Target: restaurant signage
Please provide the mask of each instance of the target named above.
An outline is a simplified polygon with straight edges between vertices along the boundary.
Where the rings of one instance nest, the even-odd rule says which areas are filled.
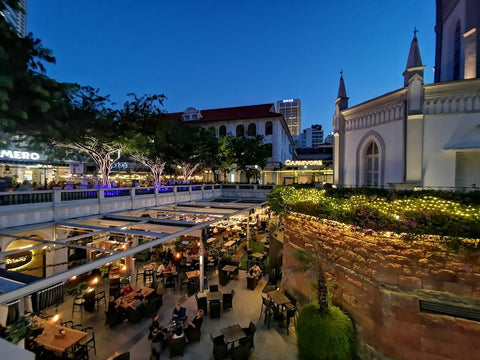
[[[37,153],[33,152],[22,151],[12,150],[6,150],[4,149],[0,151],[0,158],[7,158],[13,160],[39,160],[41,156]]]
[[[322,166],[323,164],[322,160],[294,160],[296,161],[290,160],[286,160],[285,163],[286,166]]]
[[[25,265],[32,261],[33,255],[32,256],[32,251],[25,251],[14,254],[6,256],[4,257],[5,267],[7,269],[12,269],[20,267]]]

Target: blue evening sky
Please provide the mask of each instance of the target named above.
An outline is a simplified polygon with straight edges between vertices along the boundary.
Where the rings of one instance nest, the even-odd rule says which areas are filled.
[[[29,0],[28,5],[27,29],[43,41],[44,46],[53,50],[57,63],[48,67],[47,74],[59,81],[74,82],[99,88],[102,94],[110,94],[113,101],[120,105],[132,91],[138,95],[161,93],[166,94],[165,111],[177,112],[191,106],[201,109],[208,109],[268,103],[283,99],[298,98],[302,100],[302,129],[321,123],[326,133],[332,130],[332,118],[339,80],[339,71],[343,69],[350,106],[402,87],[405,66],[415,26],[420,30],[417,35],[425,71],[425,83],[433,83],[435,0],[184,0]]]

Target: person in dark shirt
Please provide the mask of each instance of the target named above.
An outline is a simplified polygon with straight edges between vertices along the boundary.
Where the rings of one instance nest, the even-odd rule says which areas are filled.
[[[173,315],[172,316],[173,320],[185,318],[186,314],[186,309],[179,304],[178,303],[173,311]]]
[[[192,321],[188,323],[188,326],[186,330],[185,328],[185,334],[187,338],[188,341],[191,341],[195,334],[193,333],[196,331],[200,331],[203,321],[204,311],[202,310],[198,310],[196,314],[196,315]]]

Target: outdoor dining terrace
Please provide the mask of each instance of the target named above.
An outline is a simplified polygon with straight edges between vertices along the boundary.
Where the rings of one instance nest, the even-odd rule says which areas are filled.
[[[246,288],[247,272],[242,270],[223,287],[219,282],[219,274],[222,270],[217,268],[206,277],[205,291],[191,294],[176,279],[173,287],[166,287],[165,282],[136,276],[131,279],[132,294],[142,293],[147,300],[142,311],[142,316],[127,316],[126,320],[110,323],[108,317],[108,301],[95,302],[93,309],[73,312],[75,296],[66,296],[65,301],[57,307],[51,307],[42,312],[42,318],[36,321],[41,324],[49,323],[44,328],[53,330],[46,330],[35,338],[30,339],[30,345],[38,352],[37,359],[83,358],[88,359],[113,359],[125,353],[129,353],[129,359],[148,359],[151,351],[151,341],[148,336],[152,320],[156,315],[161,328],[167,329],[169,338],[173,332],[172,311],[178,303],[185,309],[186,318],[182,327],[192,320],[199,309],[204,310],[205,314],[198,338],[187,343],[181,350],[184,359],[257,359],[274,358],[297,359],[295,324],[293,319],[287,318],[287,304],[294,305],[281,289],[277,289],[277,285],[269,284],[269,276],[264,274],[258,281],[258,285],[253,291]],[[95,288],[95,293],[109,292],[111,284],[107,281],[101,281]],[[161,351],[160,358],[169,358],[174,350],[167,339],[166,345]],[[58,338],[53,335],[63,328],[66,330],[68,342],[63,338]],[[124,307],[126,305],[125,295],[117,298]],[[153,308],[149,305],[154,299],[161,299]],[[92,333],[94,338],[94,343],[90,341],[91,349],[86,346],[88,339],[92,339]],[[139,272],[149,264],[145,263],[138,267]],[[70,339],[71,332],[78,337]]]

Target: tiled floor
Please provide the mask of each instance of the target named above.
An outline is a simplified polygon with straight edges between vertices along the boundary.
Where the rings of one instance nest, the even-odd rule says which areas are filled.
[[[266,281],[266,277],[262,278],[254,291],[246,289],[245,271],[240,271],[238,279],[232,280],[225,286],[220,286],[220,290],[225,292],[234,290],[233,309],[222,310],[220,319],[210,319],[208,316],[203,320],[201,342],[187,345],[183,359],[213,359],[210,333],[219,334],[221,329],[230,325],[237,324],[243,327],[247,327],[251,321],[258,327],[255,336],[255,346],[250,359],[298,359],[294,326],[290,326],[290,334],[286,335],[286,330],[273,323],[268,330],[262,319],[258,320],[261,306],[261,293]],[[150,353],[150,343],[147,338],[150,321],[146,319],[138,324],[124,323],[112,329],[105,325],[105,316],[103,306],[99,312],[85,313],[82,319],[76,312],[73,319],[75,323],[81,322],[85,326],[94,326],[95,332],[97,355],[91,354],[90,359],[99,359],[104,360],[126,351],[130,351],[132,360],[142,360],[149,359]],[[171,288],[165,290],[163,297],[163,304],[158,313],[162,325],[166,324],[170,318],[175,304],[179,301],[187,310],[187,314],[190,319],[194,317],[197,307],[194,296],[187,297],[181,294],[177,285],[175,290]],[[71,313],[73,298],[68,298],[57,310],[63,321],[72,319]],[[209,280],[209,284],[218,284],[218,277],[214,275]],[[161,353],[161,358],[170,358],[169,352],[167,348]],[[46,313],[53,314],[56,309],[49,309]],[[131,286],[136,287],[135,280]],[[138,286],[143,285],[140,279]]]

